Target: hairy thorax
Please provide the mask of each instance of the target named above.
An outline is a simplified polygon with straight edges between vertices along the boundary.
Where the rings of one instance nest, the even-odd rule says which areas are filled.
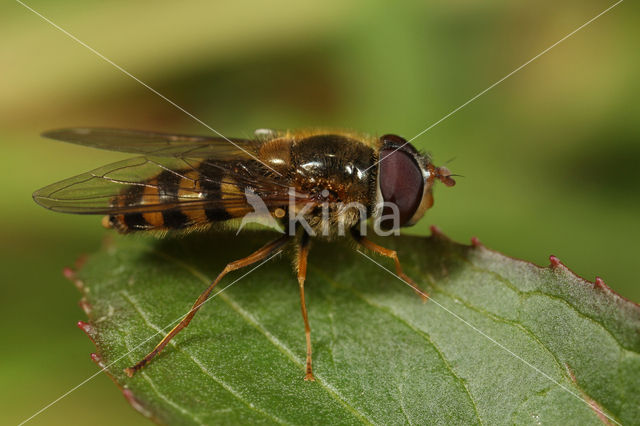
[[[375,160],[374,150],[366,144],[341,135],[333,135],[329,134],[309,137],[293,143],[290,152],[290,170],[295,177],[293,184],[302,192],[309,194],[314,204],[300,207],[296,213],[302,215],[316,236],[330,238],[343,234],[362,220],[366,220],[371,215],[376,195],[376,167],[371,167]]]

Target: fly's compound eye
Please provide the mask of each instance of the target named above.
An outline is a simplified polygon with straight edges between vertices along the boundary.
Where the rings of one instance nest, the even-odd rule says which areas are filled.
[[[382,197],[385,204],[382,214],[381,228],[390,229],[396,226],[404,226],[408,224],[420,205],[423,197],[424,189],[424,181],[421,169],[413,156],[404,150],[382,149],[380,153],[379,174],[379,183]],[[398,207],[396,212],[386,203],[393,203]],[[396,220],[392,219],[394,214],[400,215]]]

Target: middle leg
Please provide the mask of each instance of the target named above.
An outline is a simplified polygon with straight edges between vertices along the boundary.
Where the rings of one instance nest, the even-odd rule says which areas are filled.
[[[304,288],[304,284],[306,276],[307,266],[307,261],[310,245],[310,236],[304,231],[299,243],[296,266],[297,272],[297,277],[299,285],[301,306],[305,329],[307,355],[306,358],[306,369],[305,380],[308,381],[316,381],[315,380],[312,370],[312,355],[310,329],[305,301]]]

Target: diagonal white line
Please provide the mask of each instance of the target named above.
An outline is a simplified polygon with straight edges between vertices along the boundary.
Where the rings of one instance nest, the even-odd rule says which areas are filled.
[[[375,166],[389,156],[425,133],[486,93],[516,73],[551,50],[552,49],[569,38],[624,1],[625,0],[618,0],[618,1],[603,11],[550,46],[523,64],[470,99],[450,112],[434,123],[410,139],[405,143],[380,159],[365,170],[366,171]]]
[[[24,3],[20,0],[15,1],[32,12],[57,29],[117,69],[142,85],[146,88],[166,101],[208,129],[213,132],[262,164],[280,176],[281,174],[252,154],[195,116],[138,78],[119,65],[115,63],[99,52],[79,39],[32,8]]]
[[[106,370],[113,365],[121,360],[156,336],[168,329],[177,323],[194,308],[193,308],[167,325],[159,331],[153,334],[129,351],[107,365],[103,367],[98,371],[51,402],[29,417],[21,422],[18,426],[21,426],[28,422],[70,394]],[[200,304],[199,307],[211,300],[224,291],[263,265],[275,257],[283,251],[280,250],[244,274]]]
[[[355,250],[359,253],[395,277],[415,291],[426,297],[431,301],[451,315],[462,322],[487,339],[508,353],[552,382],[590,407],[609,419],[613,422],[621,426],[621,424],[613,418],[604,412],[598,407],[590,404],[581,397],[562,384],[557,381],[549,375],[524,359],[496,340],[461,317],[457,314],[441,304],[431,297],[421,291],[417,290],[397,275],[366,254],[359,250]]]

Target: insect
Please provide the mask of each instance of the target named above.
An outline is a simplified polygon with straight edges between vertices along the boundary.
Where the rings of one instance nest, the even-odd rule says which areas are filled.
[[[366,237],[367,224],[373,220],[380,231],[396,231],[400,227],[414,225],[433,204],[432,188],[436,179],[451,187],[456,183],[447,168],[434,166],[429,157],[420,153],[404,139],[396,135],[372,136],[322,130],[288,131],[258,130],[252,139],[232,139],[104,128],[69,128],[44,132],[45,137],[96,148],[133,153],[139,155],[59,182],[36,191],[32,196],[39,205],[57,212],[104,215],[103,225],[123,233],[161,231],[196,231],[236,222],[257,210],[252,199],[258,199],[264,214],[282,227],[282,234],[247,257],[229,263],[197,299],[189,312],[145,357],[124,371],[130,376],[145,366],[188,324],[219,282],[227,273],[258,262],[279,251],[287,244],[295,244],[295,262],[306,341],[306,380],[313,380],[311,338],[304,289],[311,237],[335,239],[344,235],[353,238],[358,245],[394,260],[397,273],[426,300],[426,294],[403,272],[396,252],[378,245]]]

